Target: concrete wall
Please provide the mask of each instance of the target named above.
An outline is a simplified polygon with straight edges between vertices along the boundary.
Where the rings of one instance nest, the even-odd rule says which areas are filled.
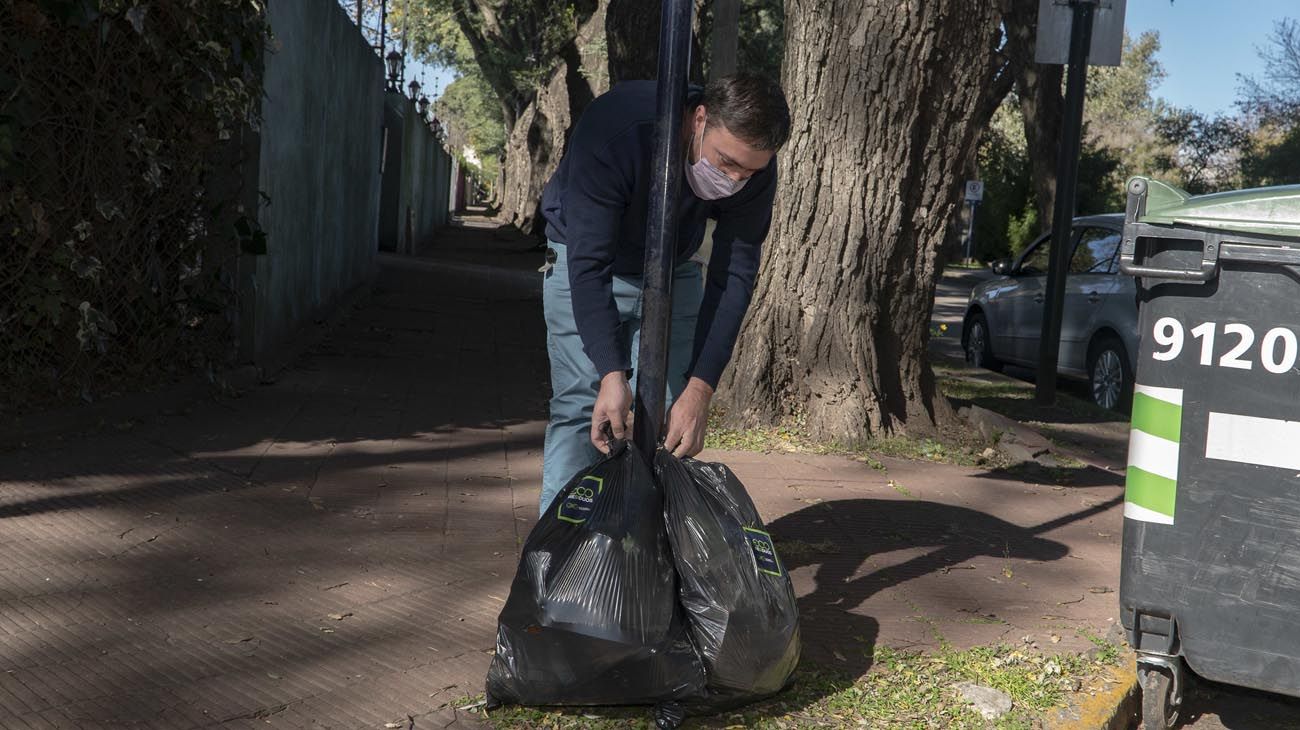
[[[327,313],[344,295],[371,280],[377,248],[380,195],[380,152],[383,106],[383,64],[336,2],[316,0],[270,0],[267,17],[276,40],[265,54],[265,85],[258,162],[258,189],[267,196],[258,205],[258,221],[267,235],[267,254],[246,260],[241,344],[246,357],[257,361],[295,336],[300,327]]]
[[[448,223],[451,176],[451,158],[428,127],[420,118],[415,104],[403,94],[391,92],[386,95],[384,117],[388,138],[388,150],[383,178],[379,247],[408,254],[433,239],[436,229]]]

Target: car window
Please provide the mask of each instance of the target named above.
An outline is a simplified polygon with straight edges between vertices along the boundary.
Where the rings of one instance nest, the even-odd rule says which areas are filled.
[[[1050,253],[1050,236],[1046,236],[1035,243],[1031,251],[1022,259],[1019,270],[1020,275],[1046,275],[1049,269]]]
[[[1121,237],[1120,233],[1109,229],[1091,227],[1082,229],[1068,269],[1071,274],[1100,274],[1115,273],[1115,260]]]

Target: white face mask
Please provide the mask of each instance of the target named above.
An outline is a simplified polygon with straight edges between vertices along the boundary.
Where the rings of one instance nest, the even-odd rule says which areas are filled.
[[[687,181],[695,195],[704,200],[715,200],[731,196],[740,191],[749,179],[734,180],[710,163],[703,154],[702,143],[704,129],[702,128],[698,137],[699,151],[698,160],[692,165],[687,161],[685,168]]]

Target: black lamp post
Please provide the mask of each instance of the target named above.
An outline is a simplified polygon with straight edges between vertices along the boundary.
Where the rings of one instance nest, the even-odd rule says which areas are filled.
[[[417,106],[419,113],[422,118],[426,118],[430,102],[427,96],[421,95],[417,102]]]
[[[412,100],[416,100],[418,98],[421,86],[417,80],[413,80],[408,84],[409,95]]]
[[[384,57],[387,63],[389,88],[392,92],[398,90],[398,81],[401,73],[403,57],[395,50],[390,52]]]

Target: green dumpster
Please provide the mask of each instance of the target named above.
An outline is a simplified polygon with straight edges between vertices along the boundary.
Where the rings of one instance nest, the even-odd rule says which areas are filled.
[[[1137,277],[1139,340],[1127,475],[1120,600],[1123,625],[1137,654],[1143,693],[1143,730],[1173,727],[1182,698],[1184,666],[1210,680],[1300,697],[1300,185],[1193,196],[1157,181],[1136,177],[1128,183],[1126,218],[1120,254],[1122,272]]]

